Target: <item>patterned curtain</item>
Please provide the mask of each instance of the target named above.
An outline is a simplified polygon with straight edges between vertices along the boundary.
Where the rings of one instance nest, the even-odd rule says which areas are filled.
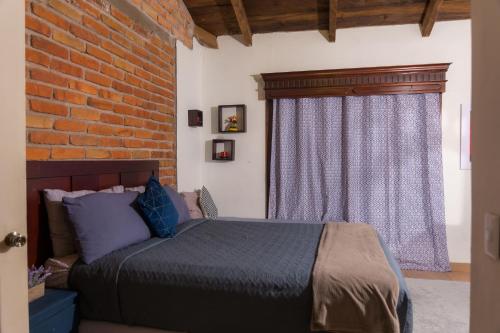
[[[270,171],[269,218],[314,221],[343,221],[369,223],[376,228],[404,269],[415,269],[439,271],[449,271],[449,264],[444,217],[444,201],[441,140],[440,94],[383,95],[382,96],[281,99],[274,101],[272,145]]]

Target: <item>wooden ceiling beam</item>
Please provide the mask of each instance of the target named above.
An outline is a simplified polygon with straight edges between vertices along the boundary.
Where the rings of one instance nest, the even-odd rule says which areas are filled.
[[[329,3],[329,25],[328,40],[331,42],[335,42],[336,40],[337,18],[338,2],[338,0],[330,0]]]
[[[428,0],[428,2],[425,10],[423,19],[421,25],[421,32],[423,37],[428,37],[431,33],[434,25],[437,19],[441,5],[443,4],[444,0]]]
[[[209,32],[200,27],[196,25],[195,24],[194,31],[194,35],[200,44],[206,47],[212,48],[214,49],[218,49],[218,46],[217,37]]]
[[[246,46],[252,46],[252,32],[248,20],[244,6],[242,0],[231,0],[231,3],[238,22],[239,27],[242,35],[242,43]]]

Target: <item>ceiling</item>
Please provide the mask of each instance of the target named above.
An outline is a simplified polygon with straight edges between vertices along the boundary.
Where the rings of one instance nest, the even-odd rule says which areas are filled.
[[[330,20],[332,6],[337,6],[334,8],[336,29],[355,27],[368,26],[422,23],[426,12],[432,10],[437,21],[466,19],[470,18],[470,0],[241,0],[184,0],[186,5],[194,20],[195,24],[215,36],[241,34],[240,22],[235,13],[234,5],[239,2],[244,8],[248,25],[252,33],[263,33],[284,31],[327,30],[333,25]]]

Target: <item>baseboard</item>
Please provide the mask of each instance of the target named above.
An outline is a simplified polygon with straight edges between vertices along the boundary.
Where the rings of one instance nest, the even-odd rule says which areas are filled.
[[[451,265],[452,272],[457,272],[470,273],[471,271],[471,264],[469,263],[453,263],[449,264]]]

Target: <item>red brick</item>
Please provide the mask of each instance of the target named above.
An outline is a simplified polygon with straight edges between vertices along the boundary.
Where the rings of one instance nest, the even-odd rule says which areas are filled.
[[[142,89],[135,88],[133,94],[136,96],[146,100],[150,100],[151,98],[151,94],[148,92]]]
[[[69,22],[62,17],[54,13],[46,8],[45,5],[34,3],[32,3],[32,10],[34,14],[60,27],[66,31],[69,27]]]
[[[79,51],[85,51],[86,47],[84,42],[77,38],[73,37],[68,34],[58,31],[54,31],[52,37],[55,40],[63,44],[75,49]]]
[[[123,123],[127,126],[139,127],[143,127],[144,125],[144,120],[137,118],[129,117],[125,117],[125,122]]]
[[[90,109],[76,108],[72,108],[71,111],[71,117],[75,119],[80,119],[85,120],[96,121],[100,119],[100,112],[95,110]]]
[[[85,82],[81,81],[73,81],[73,80],[69,82],[69,86],[71,89],[78,90],[85,93],[93,95],[97,95],[98,93],[98,89],[94,86]]]
[[[128,128],[119,127],[114,129],[114,135],[122,137],[130,137],[133,135],[133,131],[132,130]]]
[[[65,148],[53,147],[52,150],[51,155],[51,159],[57,160],[76,159],[80,159],[84,158],[85,154],[85,150],[80,148]]]
[[[81,53],[73,51],[71,51],[70,56],[71,61],[76,64],[98,71],[99,69],[99,62],[96,60],[90,57],[86,56]]]
[[[27,29],[37,32],[46,36],[50,36],[51,30],[49,26],[41,21],[31,16],[27,15],[26,14],[25,20],[25,24]]]
[[[107,110],[112,110],[113,108],[113,103],[107,100],[103,99],[99,99],[91,97],[89,97],[87,103],[89,106],[100,109]]]
[[[112,85],[115,90],[128,94],[132,94],[134,90],[131,86],[124,84],[118,81],[113,81],[113,83]]]
[[[129,49],[131,49],[132,44],[125,38],[124,38],[122,34],[120,34],[112,32],[111,35],[111,39],[118,44],[123,47]]]
[[[92,134],[105,135],[109,135],[107,136],[113,135],[114,131],[113,127],[107,125],[97,124],[90,124],[87,129],[88,133]]]
[[[31,45],[35,48],[46,52],[58,57],[65,59],[67,59],[69,54],[68,50],[64,47],[61,46],[46,39],[42,38],[38,36],[32,36],[31,39]]]
[[[144,148],[154,149],[158,149],[159,147],[158,142],[152,141],[144,141],[143,146],[144,144]]]
[[[82,146],[97,146],[99,141],[97,137],[96,136],[86,135],[71,135],[70,137],[70,141],[71,145]]]
[[[134,136],[137,138],[147,139],[151,139],[153,135],[153,133],[149,131],[145,130],[141,130],[137,129],[139,130],[135,130],[135,132]]]
[[[59,89],[55,89],[54,92],[54,98],[58,100],[63,101],[74,104],[82,105],[86,104],[88,98],[84,95],[69,91]]]
[[[73,4],[74,3],[88,14],[94,17],[98,17],[100,13],[98,9],[94,7],[90,4],[89,5],[88,0],[73,0]]]
[[[111,153],[109,150],[103,149],[90,149],[86,151],[86,158],[89,159],[106,159],[111,157]]]
[[[159,129],[159,127],[157,123],[153,121],[145,121],[145,125],[144,127],[150,130],[154,130],[155,131]]]
[[[114,114],[106,113],[102,113],[100,117],[101,122],[119,125],[123,125],[124,124],[124,120],[123,117]]]
[[[47,67],[50,65],[50,57],[45,54],[36,50],[27,48],[25,53],[26,55],[26,61],[27,61],[41,65]]]
[[[137,110],[134,108],[127,105],[122,104],[118,104],[114,106],[114,112],[122,114],[131,115],[135,115],[137,114]]]
[[[106,15],[102,14],[101,15],[101,19],[105,25],[106,24],[109,27],[114,30],[122,33],[125,34],[127,30],[126,29],[123,25],[114,19]]]
[[[130,159],[131,157],[131,152],[127,150],[112,150],[111,152],[113,160],[114,159]]]
[[[54,122],[54,129],[67,132],[85,132],[87,128],[87,124],[85,122],[73,120],[65,119],[59,119]]]
[[[29,135],[29,142],[32,143],[41,144],[64,145],[68,144],[68,135],[63,133],[58,133],[50,131],[44,131],[40,132],[36,131],[32,131]]]
[[[126,52],[119,47],[117,46],[113,43],[109,41],[105,40],[101,43],[102,48],[122,58],[125,58],[126,54]]]
[[[49,0],[48,2],[50,6],[58,11],[66,17],[72,18],[74,20],[80,22],[82,17],[82,15],[68,4],[62,1],[58,0]]]
[[[122,139],[118,138],[107,137],[103,137],[98,139],[99,144],[98,145],[102,147],[121,147],[122,145]]]
[[[100,89],[99,92],[99,96],[102,98],[119,103],[120,102],[122,101],[122,95],[118,94],[108,90],[102,89]]]
[[[51,129],[53,125],[53,118],[49,116],[46,116],[30,114],[26,116],[26,124],[27,128],[36,128]]]
[[[132,158],[135,159],[149,159],[150,157],[150,152],[146,150],[133,150],[132,152],[131,150]]]
[[[133,24],[135,22],[126,15],[115,7],[116,6],[111,6],[111,15],[123,24],[129,27],[131,27]]]
[[[119,80],[124,80],[125,76],[125,73],[121,70],[111,66],[104,64],[102,64],[101,69],[101,73]]]
[[[100,40],[95,34],[88,31],[84,29],[77,25],[71,24],[70,28],[70,32],[75,36],[79,38],[83,39],[94,44],[99,44]]]
[[[141,101],[137,98],[134,96],[126,95],[123,97],[123,101],[128,104],[131,105],[135,106],[139,106],[141,103]]]
[[[143,82],[142,80],[136,77],[129,74],[127,74],[125,80],[128,83],[137,87],[141,87]]]
[[[135,75],[136,75],[146,80],[151,81],[152,77],[152,75],[146,71],[143,70],[143,69],[136,67],[135,70]]]
[[[108,63],[111,63],[112,61],[112,57],[109,53],[91,45],[88,45],[87,48],[87,53],[99,59]]]
[[[132,139],[123,139],[123,146],[129,148],[142,148],[143,146],[143,142],[142,140]]]
[[[31,100],[30,103],[30,109],[33,111],[44,113],[52,114],[62,116],[66,116],[68,113],[68,109],[65,105],[57,104],[45,101],[37,100]]]
[[[27,147],[26,150],[26,159],[29,160],[48,160],[48,159],[50,155],[50,149],[48,148],[31,147]]]
[[[83,70],[79,67],[70,64],[56,59],[52,59],[50,66],[50,68],[56,71],[73,76],[77,77],[79,78],[83,76]]]
[[[100,35],[107,38],[110,36],[110,30],[102,24],[91,18],[87,16],[83,16],[83,24],[87,27],[93,30],[99,34]]]
[[[109,78],[105,76],[95,73],[87,71],[85,74],[85,79],[89,81],[105,87],[110,87],[112,83],[112,80]]]
[[[26,94],[29,95],[43,97],[48,98],[52,97],[52,88],[38,83],[32,82],[28,82],[27,80],[26,85]]]

